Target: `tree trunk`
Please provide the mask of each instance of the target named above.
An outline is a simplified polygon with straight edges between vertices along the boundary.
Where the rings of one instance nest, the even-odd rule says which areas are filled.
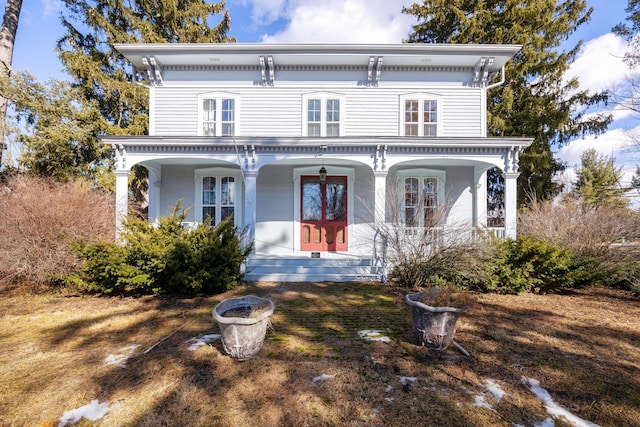
[[[13,54],[15,37],[17,32],[20,12],[23,0],[7,0],[2,25],[0,32],[0,76],[4,78],[10,76]],[[7,99],[0,94],[0,167],[2,164],[2,156],[5,145],[5,135],[7,107]]]

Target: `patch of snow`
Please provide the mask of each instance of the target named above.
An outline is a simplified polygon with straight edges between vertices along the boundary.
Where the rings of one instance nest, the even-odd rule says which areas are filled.
[[[204,345],[210,342],[221,338],[221,334],[208,334],[210,335],[205,335],[200,338],[191,338],[188,340],[184,342],[187,343],[193,343],[187,348],[190,352],[195,350],[199,347]]]
[[[313,377],[312,384],[315,385],[316,385],[317,382],[321,381],[325,381],[329,379],[331,379],[335,377],[335,375],[325,374],[323,374],[314,378]]]
[[[416,381],[416,377],[406,377],[402,376],[401,378],[400,376],[400,383],[404,386],[408,384],[408,383],[412,383]]]
[[[473,398],[475,399],[475,404],[476,406],[486,408],[495,412],[495,410],[492,405],[486,402],[485,400],[485,396],[483,395],[477,395]]]
[[[393,402],[395,399],[392,397],[388,397],[384,399],[389,402]]]
[[[106,357],[104,361],[106,366],[115,365],[121,368],[126,368],[126,363],[130,357],[133,351],[141,345],[138,344],[134,344],[120,349],[118,354],[111,354]]]
[[[357,332],[360,338],[369,341],[378,341],[387,343],[391,341],[391,340],[388,336],[384,335],[384,331],[380,330],[362,330]]]
[[[387,385],[386,389],[385,387],[385,392],[388,393],[394,388],[390,385]]]
[[[512,427],[526,427],[522,424],[512,423]]]
[[[535,423],[533,427],[555,427],[555,422],[553,418],[549,418],[537,423]]]
[[[491,379],[487,379],[485,382],[487,391],[499,402],[501,401],[505,394],[505,393],[500,386],[495,380]]]
[[[528,384],[530,389],[536,396],[544,404],[547,411],[550,415],[558,417],[563,417],[571,424],[575,427],[601,427],[596,424],[582,419],[576,416],[566,409],[554,401],[548,391],[540,386],[540,382],[537,380],[523,376],[521,380],[523,384]],[[543,424],[539,426],[536,423],[536,427],[547,427],[547,425]],[[554,425],[552,422],[550,426]]]
[[[58,427],[62,427],[70,424],[74,424],[79,421],[83,417],[91,421],[95,421],[106,415],[110,410],[108,406],[108,402],[99,403],[99,399],[94,399],[88,404],[76,409],[64,412],[60,420]]]

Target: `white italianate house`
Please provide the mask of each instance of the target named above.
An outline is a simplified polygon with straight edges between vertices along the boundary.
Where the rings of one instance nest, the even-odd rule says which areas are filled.
[[[396,222],[407,229],[460,230],[460,237],[487,227],[487,170],[497,166],[503,173],[505,185],[504,227],[492,230],[500,237],[516,236],[516,187],[519,152],[531,143],[531,138],[487,138],[486,107],[488,89],[504,84],[504,66],[521,46],[418,44],[374,45],[288,44],[134,44],[115,46],[132,63],[141,84],[149,86],[149,136],[104,136],[115,150],[116,198],[116,219],[118,226],[127,213],[128,176],[133,165],[143,165],[149,172],[149,221],[165,216],[180,199],[184,206],[192,206],[187,220],[193,224],[210,215],[215,223],[231,216],[238,228],[245,228],[256,247],[246,265],[246,280],[305,281],[381,280],[385,277],[387,265],[379,226]],[[436,209],[442,213],[434,225],[430,220]]]

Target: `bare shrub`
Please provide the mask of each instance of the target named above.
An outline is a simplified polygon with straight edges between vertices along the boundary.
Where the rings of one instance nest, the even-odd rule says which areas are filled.
[[[485,255],[490,252],[489,237],[485,239],[467,223],[448,222],[447,215],[452,205],[450,200],[437,200],[434,204],[426,195],[413,201],[412,210],[405,207],[406,200],[410,197],[406,194],[398,194],[398,185],[394,185],[388,193],[388,201],[381,201],[378,205],[386,203],[385,222],[375,223],[375,232],[376,238],[384,249],[377,251],[384,253],[384,266],[389,269],[390,277],[406,288],[419,288],[442,285],[442,282],[457,285],[473,280],[481,280]]]
[[[610,252],[611,243],[630,241],[636,239],[638,235],[640,220],[638,213],[622,207],[609,207],[587,208],[575,202],[567,201],[560,203],[555,203],[551,201],[534,201],[528,208],[520,212],[518,228],[520,234],[533,236],[563,246],[570,248],[577,254],[585,256],[601,256]]]
[[[640,230],[640,215],[635,211],[622,207],[586,207],[574,201],[567,201],[560,203],[554,203],[550,201],[536,201],[531,204],[528,209],[521,211],[519,217],[519,234],[532,236],[572,250],[577,261],[588,267],[584,270],[591,272],[582,280],[590,283],[597,282],[611,285],[634,284],[640,277],[640,266],[637,242]]]
[[[37,286],[50,283],[53,278],[67,275],[79,266],[76,255],[70,250],[69,242],[79,240],[92,241],[113,239],[115,234],[114,213],[115,196],[91,188],[90,184],[81,180],[65,183],[57,183],[47,179],[32,176],[16,175],[0,186],[0,224],[2,228],[0,235],[0,290],[11,285],[28,285]]]

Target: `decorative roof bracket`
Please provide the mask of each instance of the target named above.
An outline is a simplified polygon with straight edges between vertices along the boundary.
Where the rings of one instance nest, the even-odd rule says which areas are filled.
[[[273,86],[275,83],[275,72],[273,58],[272,56],[268,56],[267,59],[269,74],[270,85]]]
[[[259,58],[259,62],[261,71],[261,75],[262,85],[265,86],[267,85],[266,69],[265,58],[264,56],[260,56]]]
[[[261,80],[263,86],[273,86],[275,81],[275,71],[274,64],[272,56],[265,56],[261,55],[259,58],[259,62],[261,73]]]
[[[142,57],[142,62],[146,67],[147,77],[151,86],[162,86],[163,82],[160,65],[156,61],[155,57],[151,56],[149,57]]]
[[[376,69],[376,73],[374,85],[377,86],[378,86],[381,76],[382,65],[383,61],[383,57],[382,56],[378,56],[380,57],[377,57]]]
[[[474,73],[473,82],[473,87],[485,87],[493,77],[496,73],[490,73],[490,69],[494,61],[494,57],[488,57],[490,58],[482,57],[476,66]]]
[[[248,169],[249,167],[253,168],[255,167],[256,159],[256,153],[255,146],[256,145],[252,144],[249,146],[246,144],[244,144],[244,148],[245,156],[244,161],[245,165],[245,169]],[[251,165],[249,165],[250,160],[251,161]]]
[[[379,80],[380,82],[381,73],[383,58],[382,56],[370,56],[367,68],[367,86],[371,87],[372,86],[378,86]]]
[[[378,144],[376,147],[375,159],[374,161],[376,170],[384,170],[385,168],[387,149],[387,145],[382,146]]]
[[[486,58],[482,57],[476,66],[474,73],[473,80],[473,86],[478,88],[481,84],[481,78],[482,72],[486,62]]]

